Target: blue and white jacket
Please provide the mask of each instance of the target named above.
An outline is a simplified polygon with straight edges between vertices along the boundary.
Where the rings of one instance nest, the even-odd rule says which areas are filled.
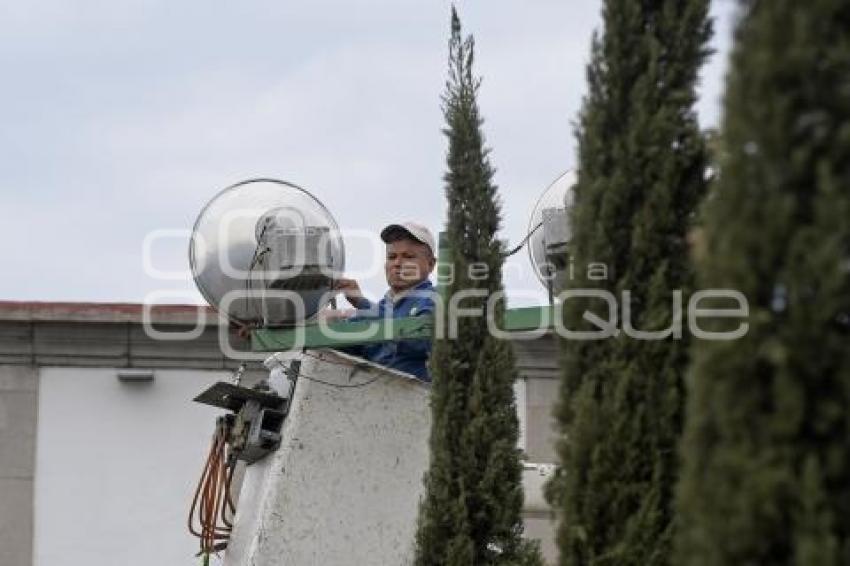
[[[362,357],[375,363],[411,374],[424,381],[431,382],[427,366],[432,344],[430,339],[409,339],[390,342],[384,342],[344,348],[345,352]],[[357,313],[351,321],[390,318],[401,318],[434,313],[434,297],[435,291],[430,280],[426,279],[414,287],[403,292],[396,297],[391,297],[389,291],[376,305],[364,298],[359,301]]]

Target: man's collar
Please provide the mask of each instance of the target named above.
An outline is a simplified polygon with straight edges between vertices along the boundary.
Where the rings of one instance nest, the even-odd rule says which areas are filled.
[[[414,286],[403,290],[397,293],[393,293],[392,289],[389,289],[385,295],[385,299],[392,302],[393,304],[397,304],[401,300],[413,292],[432,288],[432,282],[427,278]]]

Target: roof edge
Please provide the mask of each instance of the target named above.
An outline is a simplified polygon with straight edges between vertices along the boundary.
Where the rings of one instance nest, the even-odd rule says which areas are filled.
[[[148,322],[162,324],[220,325],[228,323],[214,308],[203,305],[123,303],[12,301],[0,301],[0,321],[31,321],[48,322],[52,321],[73,322],[138,323]]]

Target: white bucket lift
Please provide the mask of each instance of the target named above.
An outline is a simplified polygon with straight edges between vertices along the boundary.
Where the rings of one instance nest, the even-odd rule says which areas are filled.
[[[290,408],[282,428],[280,448],[247,468],[237,506],[234,528],[225,555],[224,566],[309,566],[404,565],[412,562],[419,499],[423,493],[422,478],[428,466],[428,437],[430,430],[429,386],[408,375],[368,363],[332,350],[320,350],[311,352],[276,354],[282,365],[301,362]]]

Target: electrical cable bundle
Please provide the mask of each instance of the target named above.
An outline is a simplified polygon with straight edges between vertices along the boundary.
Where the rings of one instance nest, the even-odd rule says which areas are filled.
[[[227,440],[230,427],[226,418],[220,417],[217,422],[208,457],[193,498],[188,520],[188,527],[191,534],[199,538],[200,546],[199,556],[203,556],[203,564],[209,564],[209,555],[225,549],[232,529],[232,519],[236,509],[231,494],[231,486],[236,459],[227,457]],[[200,528],[195,528],[195,518]]]

